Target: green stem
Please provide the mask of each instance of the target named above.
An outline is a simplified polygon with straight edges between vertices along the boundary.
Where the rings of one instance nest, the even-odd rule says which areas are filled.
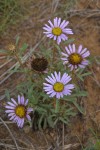
[[[23,65],[21,61],[21,60],[16,52],[15,53],[16,58],[19,63],[22,68],[23,66]]]
[[[56,55],[55,45],[55,41],[53,41],[53,63],[55,61]]]
[[[75,75],[75,70],[73,70],[72,73],[72,80],[75,85],[77,85],[76,74]]]
[[[57,98],[56,101],[55,113],[59,113],[59,100]]]

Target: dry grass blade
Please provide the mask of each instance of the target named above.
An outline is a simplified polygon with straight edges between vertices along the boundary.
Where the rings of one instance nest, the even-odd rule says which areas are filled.
[[[55,13],[59,3],[59,0],[53,0],[52,3],[52,8],[51,9],[53,13]]]
[[[65,12],[69,14],[70,14],[70,18],[76,15],[83,16],[88,16],[86,15],[91,14],[91,15],[87,17],[90,17],[96,15],[100,15],[100,10],[89,10],[83,9],[85,10],[71,10]]]
[[[7,148],[11,148],[9,149],[12,150],[10,149],[16,150],[16,147],[15,146],[10,144],[0,143],[0,146],[3,146]],[[21,149],[19,150],[36,150],[32,148],[32,149],[31,148],[27,149],[28,148],[18,147]],[[6,148],[6,150],[7,150],[7,149]]]
[[[20,150],[16,141],[15,138],[7,125],[0,116],[1,123],[2,122],[7,129],[11,136],[14,142],[17,149],[18,150]]]
[[[78,143],[75,144],[69,144],[64,146],[64,150],[69,150],[70,149],[71,150],[72,148],[76,148],[81,145]]]
[[[0,64],[0,69],[13,60],[11,59],[10,59],[4,63],[1,65]]]
[[[2,122],[0,122],[0,124],[5,124],[3,123],[10,124],[14,124],[14,122],[10,121],[4,121],[4,123]]]

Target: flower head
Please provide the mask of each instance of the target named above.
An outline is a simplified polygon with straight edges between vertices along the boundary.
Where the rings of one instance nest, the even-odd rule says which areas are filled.
[[[78,50],[76,50],[75,45],[76,44],[71,45],[68,45],[68,47],[65,47],[66,53],[63,53],[62,51],[63,58],[60,58],[63,60],[63,64],[70,64],[67,66],[71,68],[71,70],[76,69],[79,67],[81,68],[85,68],[86,64],[87,66],[89,62],[90,61],[86,60],[86,56],[87,58],[90,54],[90,53],[87,49],[87,48],[82,49],[82,45],[79,46]]]
[[[64,41],[68,39],[68,35],[67,37],[68,34],[73,34],[72,30],[69,28],[67,28],[67,26],[69,23],[69,21],[63,20],[61,23],[61,18],[56,18],[58,17],[54,18],[54,23],[52,23],[49,19],[48,23],[50,24],[49,27],[46,23],[45,26],[42,28],[47,31],[43,32],[45,34],[46,34],[47,37],[52,38],[55,40],[57,40],[57,44],[61,44],[60,43],[62,39]]]
[[[61,96],[63,98],[64,95],[71,95],[71,93],[72,91],[70,90],[74,88],[74,85],[72,84],[68,84],[69,81],[71,81],[71,77],[69,76],[67,75],[69,74],[64,73],[62,77],[61,78],[61,74],[60,71],[57,75],[57,72],[54,72],[54,74],[51,73],[51,76],[49,76],[46,78],[44,79],[48,82],[47,83],[43,83],[44,85],[43,89],[45,90],[47,94],[49,94],[50,97],[52,97],[56,96],[56,98],[60,99]]]
[[[7,105],[5,107],[7,110],[4,112],[8,113],[8,118],[9,116],[11,121],[12,119],[12,121],[17,123],[18,127],[22,127],[21,128],[23,127],[25,118],[28,118],[26,119],[31,120],[30,116],[29,115],[30,112],[34,110],[31,108],[29,108],[27,107],[28,103],[28,98],[25,102],[25,100],[24,96],[22,96],[18,95],[18,102],[16,102],[12,97],[11,100],[13,102],[7,102]]]
[[[14,44],[9,44],[8,46],[7,44],[7,49],[10,51],[15,51],[16,48]]]
[[[46,71],[46,70],[48,66],[48,61],[43,57],[41,58],[34,58],[31,63],[31,68],[36,71],[38,72],[42,72]]]

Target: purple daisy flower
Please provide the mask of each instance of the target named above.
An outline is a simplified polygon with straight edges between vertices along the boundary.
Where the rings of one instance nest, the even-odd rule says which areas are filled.
[[[74,85],[72,84],[68,84],[68,82],[72,79],[69,75],[68,77],[68,74],[64,73],[62,77],[61,78],[61,74],[60,72],[57,74],[56,70],[53,75],[51,72],[51,76],[47,76],[49,77],[44,79],[48,82],[47,83],[43,83],[44,85],[43,89],[45,90],[47,94],[49,94],[50,97],[52,97],[56,96],[56,98],[60,99],[61,96],[63,98],[64,95],[71,95],[71,93],[72,91],[70,90],[74,88]]]
[[[74,68],[75,69],[79,68],[77,67],[84,68],[88,65],[89,61],[87,59],[86,61],[86,56],[87,58],[90,54],[90,53],[87,49],[87,48],[82,49],[82,45],[81,44],[78,48],[78,50],[76,50],[75,45],[76,44],[70,45],[69,43],[68,47],[65,47],[66,53],[63,53],[62,51],[63,58],[60,58],[63,60],[63,64],[70,64],[67,66],[71,68],[71,72]]]
[[[67,28],[67,26],[69,23],[69,21],[63,20],[61,23],[61,18],[56,18],[58,17],[54,18],[54,22],[53,24],[50,20],[48,21],[50,25],[49,27],[46,23],[45,26],[42,28],[47,31],[43,32],[45,34],[46,34],[47,37],[52,38],[55,40],[57,40],[57,42],[59,45],[62,39],[63,41],[68,40],[68,36],[67,35],[69,34],[73,34],[72,30],[69,28]]]
[[[28,102],[28,98],[25,102],[25,100],[24,96],[22,96],[18,95],[18,102],[16,102],[12,97],[11,100],[13,102],[7,102],[7,105],[5,107],[7,110],[4,112],[8,113],[8,118],[9,116],[11,121],[12,119],[12,121],[17,123],[18,127],[22,128],[24,124],[24,119],[27,118],[30,122],[31,119],[29,115],[30,112],[33,111],[33,108],[27,108]]]

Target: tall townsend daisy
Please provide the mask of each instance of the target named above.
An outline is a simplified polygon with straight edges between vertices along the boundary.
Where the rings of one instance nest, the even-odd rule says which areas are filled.
[[[77,69],[78,67],[83,68],[85,68],[86,64],[87,66],[89,62],[90,61],[86,60],[86,56],[87,58],[90,54],[90,52],[86,49],[88,48],[85,48],[83,49],[81,44],[78,48],[78,50],[76,49],[75,44],[71,45],[69,43],[68,47],[65,47],[66,53],[63,53],[62,51],[62,58],[61,59],[63,60],[63,64],[68,64],[68,67],[70,67],[72,72],[73,69]]]
[[[70,22],[65,20],[61,21],[61,18],[56,18],[58,17],[54,18],[54,22],[52,23],[50,20],[48,21],[49,25],[45,24],[46,25],[42,28],[46,31],[42,33],[46,34],[47,37],[52,38],[55,40],[57,40],[57,44],[61,44],[60,43],[62,39],[64,41],[68,39],[68,35],[67,37],[68,34],[73,34],[72,30],[66,26],[69,24],[69,23]]]
[[[51,97],[57,96],[55,97],[59,99],[60,99],[61,96],[63,98],[64,95],[71,95],[72,90],[71,92],[71,90],[75,87],[74,86],[73,84],[68,84],[69,81],[71,81],[71,77],[69,76],[67,75],[69,74],[64,73],[62,77],[60,72],[58,73],[55,71],[52,75],[52,72],[50,77],[49,75],[46,79],[45,77],[46,83],[42,83],[44,84],[43,90],[44,89],[47,94]]]
[[[8,113],[8,118],[9,116],[11,121],[12,119],[12,121],[17,123],[18,127],[22,128],[23,127],[25,118],[27,118],[30,122],[31,119],[29,115],[30,112],[34,110],[32,108],[28,108],[27,106],[28,104],[28,100],[29,99],[25,100],[24,96],[22,96],[18,95],[18,102],[16,102],[12,97],[11,100],[13,102],[7,102],[7,105],[5,106],[6,110],[5,112]]]

